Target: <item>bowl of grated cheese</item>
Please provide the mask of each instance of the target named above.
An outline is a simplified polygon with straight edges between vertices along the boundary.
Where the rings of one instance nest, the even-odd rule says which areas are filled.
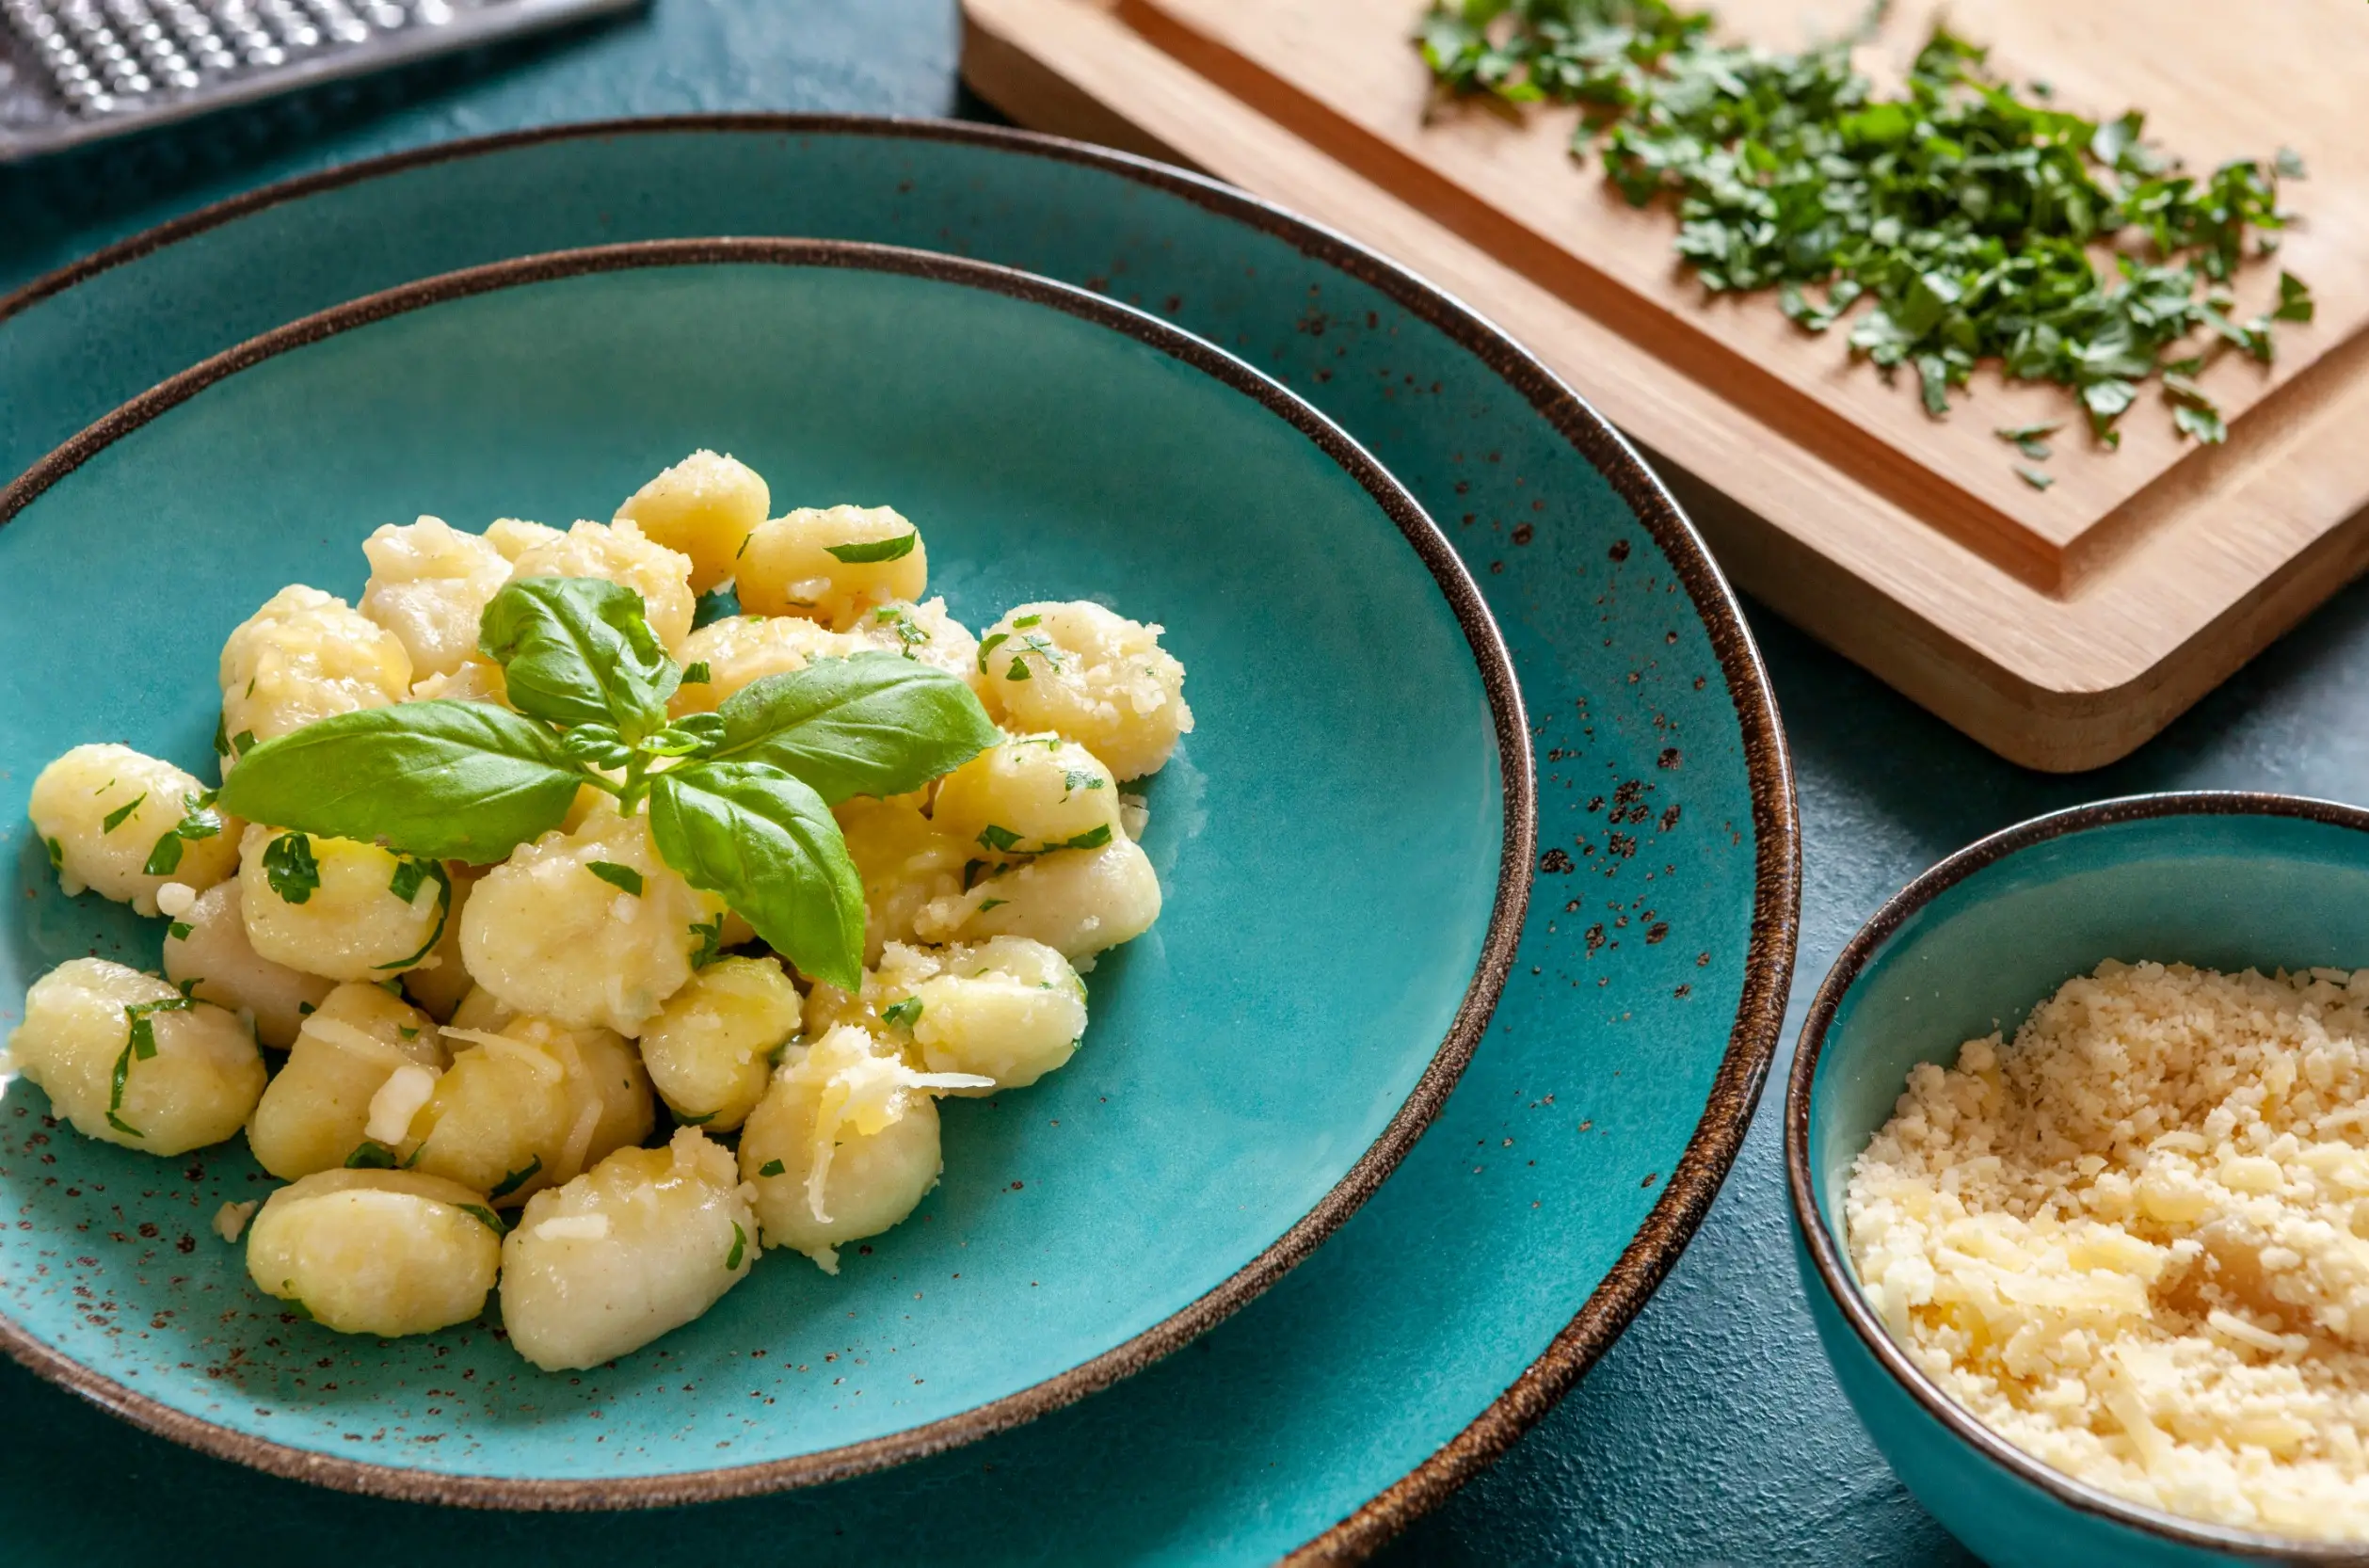
[[[2038,818],[1961,850],[1897,894],[1847,944],[1807,1014],[1789,1080],[1785,1138],[1799,1261],[1821,1344],[1860,1419],[1906,1485],[1965,1544],[1991,1562],[2362,1562],[2369,1552],[2369,811],[2331,803],[2256,793],[2195,792],[2114,800]]]

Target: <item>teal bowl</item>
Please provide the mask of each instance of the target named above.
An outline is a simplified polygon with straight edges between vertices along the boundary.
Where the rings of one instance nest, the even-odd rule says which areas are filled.
[[[168,1163],[72,1136],[21,1082],[0,1107],[0,1339],[21,1361],[156,1432],[279,1473],[419,1500],[561,1509],[684,1502],[823,1480],[932,1452],[1041,1415],[1194,1339],[1300,1261],[1378,1186],[1444,1100],[1491,1013],[1522,922],[1533,853],[1532,770],[1516,686],[1495,627],[1455,553],[1402,488],[1340,430],[1269,378],[1178,329],[1097,296],[997,266],[892,248],[822,241],[688,240],[563,252],[430,279],[279,328],[170,379],[71,440],[0,495],[0,833],[18,884],[0,907],[0,1025],[39,972],[86,952],[152,967],[162,928],[91,897],[63,898],[23,822],[35,772],[75,742],[119,739],[200,769],[216,719],[215,656],[227,631],[288,581],[355,596],[368,530],[426,511],[471,527],[498,517],[602,518],[645,477],[700,444],[734,452],[769,478],[776,503],[890,502],[920,524],[950,610],[972,626],[1026,599],[1097,598],[1166,626],[1200,724],[1151,787],[1146,847],[1167,892],[1160,926],[1094,971],[1094,1021],[1077,1060],[1035,1089],[945,1105],[945,1180],[906,1224],[856,1250],[836,1280],[785,1253],[695,1324],[614,1364],[572,1376],[537,1373],[502,1344],[493,1320],[399,1342],[341,1337],[278,1310],[207,1225],[220,1204],[268,1187],[240,1142]]]
[[[1954,1061],[1959,1044],[1996,1029],[2010,1036],[2029,1011],[2066,981],[2107,959],[2179,961],[2221,969],[2369,966],[2369,811],[2314,800],[2250,792],[2181,792],[2113,800],[2046,815],[1984,839],[1934,867],[1885,904],[1843,950],[1805,1018],[1787,1088],[1785,1148],[1800,1268],[1821,1344],[1854,1411],[1904,1483],[1956,1537],[1987,1562],[2003,1565],[2127,1563],[2167,1568],[2233,1562],[2361,1563],[2361,1547],[2306,1542],[2202,1524],[2129,1502],[2077,1481],[2006,1443],[1948,1398],[1900,1352],[1863,1296],[1843,1238],[1842,1197],[1852,1160],[1889,1116],[1913,1065]]]

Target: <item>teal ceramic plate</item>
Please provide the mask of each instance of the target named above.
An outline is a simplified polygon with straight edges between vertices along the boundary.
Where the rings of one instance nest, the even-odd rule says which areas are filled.
[[[26,1222],[0,1233],[0,1333],[21,1359],[167,1434],[280,1472],[428,1500],[548,1506],[694,1500],[833,1478],[982,1436],[1102,1386],[1202,1334],[1303,1257],[1376,1187],[1453,1085],[1501,984],[1527,893],[1534,827],[1526,734],[1504,651],[1463,567],[1412,499],[1337,428],[1266,377],[1170,326],[1085,292],[972,261],[845,242],[688,240],[570,251],[437,278],[288,326],[171,379],[69,442],[0,496],[0,659],[14,691],[0,725],[0,817],[17,823],[39,764],[81,740],[124,740],[202,771],[218,714],[218,645],[252,608],[293,581],[360,599],[368,531],[426,511],[476,528],[497,517],[603,518],[648,474],[702,444],[749,461],[787,504],[894,504],[923,529],[951,613],[979,627],[1019,601],[1093,598],[1160,624],[1188,670],[1202,725],[1147,786],[1164,918],[1096,968],[1088,1048],[1038,1090],[945,1105],[945,1179],[916,1215],[825,1275],[786,1252],[690,1328],[580,1376],[537,1373],[484,1325],[383,1343],[330,1334],[250,1288],[240,1251],[205,1234],[215,1208],[270,1188],[239,1144],[165,1162],[72,1136],[19,1084],[0,1144],[0,1201]],[[0,904],[0,995],[92,948],[150,967],[163,930],[91,895],[67,901],[22,826],[24,895]],[[116,606],[66,631],[48,605]]]
[[[591,1553],[691,1566],[760,1537],[811,1563],[1220,1561],[1362,1555],[1499,1454],[1596,1360],[1663,1277],[1729,1169],[1774,1046],[1793,956],[1798,827],[1776,712],[1735,603],[1683,518],[1635,456],[1577,397],[1484,321],[1380,257],[1235,190],[1124,155],[990,127],[819,117],[755,116],[561,128],[424,149],[260,191],[139,237],[0,302],[0,467],[15,472],[144,388],[249,336],[363,294],[466,266],[584,244],[714,233],[829,234],[974,255],[1112,293],[1216,342],[1295,389],[1371,450],[1437,519],[1480,584],[1513,653],[1534,729],[1543,862],[1516,959],[1485,1039],[1430,1131],[1360,1212],[1271,1291],[1178,1356],[1019,1430],[871,1478],[680,1512],[507,1522],[321,1493],[196,1457],[84,1411],[0,1365],[0,1422],[50,1434],[0,1466],[0,1533],[37,1561],[141,1554],[296,1563],[344,1556],[575,1562]],[[367,132],[383,148],[408,134],[399,122]]]

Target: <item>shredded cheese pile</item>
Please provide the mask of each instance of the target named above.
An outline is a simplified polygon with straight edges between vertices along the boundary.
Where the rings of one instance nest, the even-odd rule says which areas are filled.
[[[1964,1043],[1954,1069],[1918,1065],[1889,1121],[1855,1162],[1845,1198],[1849,1248],[1865,1293],[1896,1340],[1948,1394],[2009,1442],[2071,1476],[2133,1500],[2205,1521],[2302,1537],[2369,1541],[2369,970],[2228,975],[2185,967],[2106,962],[2039,1006],[2007,1047],[1996,1034]]]

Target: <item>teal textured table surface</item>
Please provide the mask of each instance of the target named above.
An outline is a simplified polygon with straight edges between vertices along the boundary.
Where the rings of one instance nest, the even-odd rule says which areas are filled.
[[[1902,1490],[1859,1432],[1817,1351],[1789,1253],[1774,1086],[1719,1202],[1662,1291],[1577,1389],[1498,1464],[1391,1548],[1396,1562],[1948,1563],[1961,1554]],[[659,0],[637,19],[438,64],[62,161],[0,172],[0,290],[181,212],[268,181],[374,153],[520,126],[614,116],[748,108],[949,115],[971,109],[954,78],[959,24],[951,0]],[[1794,1015],[1770,1083],[1781,1086],[1800,1010],[1841,944],[1884,897],[1933,860],[1994,827],[2075,801],[2157,788],[2252,787],[2369,800],[2369,730],[2345,721],[2369,706],[2369,593],[2348,591],[2132,760],[2100,774],[2055,779],[2009,767],[1764,614],[1754,618],[1786,718],[1800,777],[1806,875]],[[387,1506],[244,1477],[128,1429],[9,1364],[0,1368],[12,1481],[0,1495],[0,1562],[98,1562],[181,1548],[181,1561],[310,1562],[329,1538],[353,1554]],[[701,1541],[699,1516],[651,1514],[601,1522],[488,1514],[480,1533],[487,1559],[525,1563],[600,1556],[687,1561],[752,1551],[759,1561],[795,1560],[793,1542]],[[371,1554],[397,1562],[409,1556],[396,1528]]]

